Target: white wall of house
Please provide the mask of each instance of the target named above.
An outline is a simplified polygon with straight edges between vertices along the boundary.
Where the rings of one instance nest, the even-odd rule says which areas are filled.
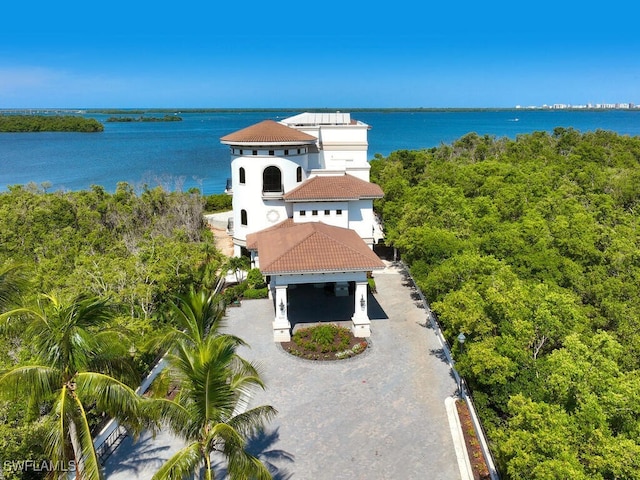
[[[369,166],[367,158],[367,134],[368,126],[361,124],[354,125],[322,125],[314,129],[300,128],[304,132],[315,136],[319,138],[321,168],[345,172],[367,181],[369,180]]]
[[[289,125],[293,128],[318,138],[317,145],[319,150],[318,161],[310,164],[310,168],[325,169],[335,171],[348,172],[353,175],[369,182],[369,166],[367,157],[368,145],[368,134],[369,126],[361,122],[351,123],[350,114],[327,114],[323,116],[316,114],[308,114],[308,119],[317,118],[321,121],[334,122],[336,124],[325,123],[314,125],[309,124],[301,125],[293,124],[289,121],[302,116],[291,117],[282,121],[282,123]]]
[[[234,244],[242,246],[246,245],[246,235],[267,228],[288,218],[292,212],[292,207],[282,200],[282,193],[263,193],[263,173],[266,168],[274,166],[280,169],[284,193],[301,184],[297,180],[297,169],[301,166],[301,182],[307,178],[306,166],[308,159],[306,154],[285,156],[276,156],[276,152],[284,152],[283,147],[275,147],[271,149],[261,149],[242,148],[243,154],[248,151],[249,155],[236,155],[232,157],[231,167],[232,173],[233,209],[234,230],[233,234]],[[244,168],[244,183],[240,182],[240,168]],[[246,226],[243,221],[243,211],[246,212]],[[257,149],[257,156],[251,153]],[[273,150],[273,155],[268,154]],[[239,152],[239,148],[234,149]]]
[[[297,202],[292,204],[293,216],[294,223],[316,222],[319,221],[329,225],[345,228],[349,228],[349,202],[344,201],[342,202]],[[300,213],[304,211],[304,216]],[[312,214],[315,211],[317,215]]]
[[[372,200],[357,200],[348,203],[349,211],[349,223],[348,228],[356,231],[363,240],[370,246],[372,246],[374,241],[375,218],[374,216]]]

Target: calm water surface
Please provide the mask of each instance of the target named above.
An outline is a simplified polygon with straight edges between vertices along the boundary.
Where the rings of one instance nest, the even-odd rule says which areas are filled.
[[[113,192],[118,182],[125,181],[135,186],[160,184],[169,189],[199,187],[205,195],[224,191],[226,178],[230,176],[230,159],[228,147],[218,142],[221,136],[263,120],[284,118],[301,112],[263,112],[202,113],[180,114],[183,122],[144,122],[106,123],[107,115],[94,114],[86,115],[104,123],[106,129],[100,133],[0,133],[0,190],[6,190],[8,185],[51,182],[52,189],[79,190],[98,184]],[[369,136],[369,155],[371,159],[376,152],[386,156],[394,150],[428,148],[452,141],[470,132],[513,138],[520,134],[541,130],[551,132],[556,126],[572,127],[582,132],[604,129],[630,135],[640,135],[640,111],[570,111],[501,110],[497,111],[456,111],[402,112],[368,111],[352,113],[352,117],[371,125]]]

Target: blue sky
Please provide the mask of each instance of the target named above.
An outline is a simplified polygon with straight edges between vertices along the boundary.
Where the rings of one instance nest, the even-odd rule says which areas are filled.
[[[402,0],[380,4],[360,0],[312,2],[228,2],[217,6],[215,0],[172,2],[125,1],[79,2],[75,0],[57,3],[37,1],[5,4],[0,22],[0,108],[91,108],[114,107],[218,108],[385,107],[505,107],[562,103],[640,102],[640,38],[629,2],[612,1],[594,6],[547,0],[535,2],[441,2],[436,7],[424,2]]]

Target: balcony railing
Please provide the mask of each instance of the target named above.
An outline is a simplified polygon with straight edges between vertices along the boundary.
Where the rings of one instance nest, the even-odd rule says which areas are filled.
[[[268,186],[263,189],[262,194],[263,198],[267,198],[272,199],[282,198],[284,193],[284,189],[282,183],[278,186]]]

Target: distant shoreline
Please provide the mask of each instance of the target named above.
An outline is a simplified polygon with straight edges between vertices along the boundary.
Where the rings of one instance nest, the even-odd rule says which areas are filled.
[[[146,117],[142,115],[138,117],[133,117],[129,116],[123,117],[109,117],[105,122],[169,122],[182,121],[182,117],[175,115],[169,115],[167,114],[162,117]]]
[[[618,111],[640,112],[640,106],[629,108],[606,108],[565,107],[561,108],[545,107],[443,107],[439,108],[431,107],[395,107],[377,108],[369,107],[363,108],[335,107],[331,108],[325,107],[319,108],[315,107],[285,108],[149,108],[145,109],[135,108],[88,108],[84,109],[72,108],[20,108],[0,109],[0,114],[22,114],[26,115],[41,114],[58,114],[62,113],[79,115],[88,114],[125,114],[130,115],[134,114],[141,115],[152,113],[178,114],[199,113],[244,113],[267,112],[292,112],[299,111],[332,112],[340,111],[347,112],[386,112],[391,113],[400,112],[492,112],[509,111],[513,112],[532,111],[542,111],[547,112],[554,111],[589,112]]]

